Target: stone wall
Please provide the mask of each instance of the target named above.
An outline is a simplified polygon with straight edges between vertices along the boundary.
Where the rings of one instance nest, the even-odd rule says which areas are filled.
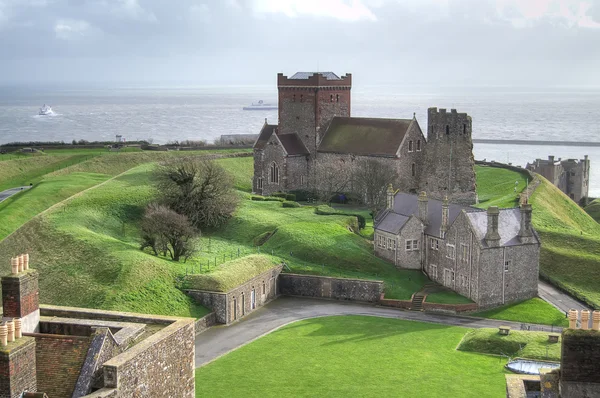
[[[115,388],[118,392],[116,396],[121,398],[138,397],[152,397],[195,398],[195,390],[194,374],[195,366],[195,342],[194,319],[180,318],[168,326],[137,344],[125,352],[103,363],[105,389]]]
[[[285,163],[284,150],[280,142],[276,136],[276,134],[272,134],[265,147],[262,152],[262,165],[263,167],[262,172],[263,184],[262,195],[270,195],[271,193],[284,190],[285,185],[286,167]],[[275,164],[279,171],[279,177],[278,182],[271,182],[271,176],[270,171],[273,164]]]
[[[417,193],[421,179],[425,177],[423,166],[425,159],[427,148],[427,143],[416,119],[410,126],[397,153],[397,158],[395,165],[398,175],[398,180],[394,183],[394,187],[399,188],[401,192]],[[415,173],[413,174],[413,164]],[[412,151],[411,148],[411,140],[412,142]]]
[[[290,156],[285,159],[285,167],[286,171],[285,182],[285,190],[307,190],[310,184],[309,180],[311,160],[309,156],[303,155],[301,156]]]
[[[222,292],[205,291],[197,290],[186,290],[185,292],[197,302],[207,308],[211,309],[215,315],[214,314],[216,322],[226,324],[228,319],[227,312],[227,294]]]
[[[216,324],[216,314],[215,312],[211,312],[205,316],[195,321],[195,334],[197,335],[208,329]]]
[[[421,256],[424,244],[423,239],[423,227],[421,221],[413,215],[406,223],[400,232],[397,245],[397,256],[395,264],[397,268],[412,269],[421,269]],[[407,240],[417,240],[417,249],[411,248],[407,251]]]
[[[569,329],[562,332],[562,347],[560,384],[561,396],[566,397],[596,397],[600,396],[600,360],[600,332],[592,330],[575,330]]]
[[[96,329],[91,339],[88,351],[80,372],[72,397],[75,398],[83,397],[91,392],[93,388],[99,388],[103,386],[103,372],[102,365],[107,361],[120,353],[122,350],[117,343],[109,329],[110,328],[102,327]]]
[[[35,340],[30,337],[23,337],[12,342],[9,342],[6,347],[0,347],[0,398],[21,398],[22,391],[37,391],[36,374],[36,359]]]
[[[379,281],[325,277],[321,276],[290,274],[282,273],[279,278],[279,291],[281,295],[323,298],[376,303],[379,302],[383,289],[383,282]]]

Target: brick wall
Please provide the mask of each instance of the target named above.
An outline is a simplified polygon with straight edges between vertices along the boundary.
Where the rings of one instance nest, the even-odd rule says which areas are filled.
[[[591,330],[564,330],[562,336],[562,347],[560,387],[562,397],[596,397],[600,396],[600,360],[600,332]]]
[[[36,374],[36,361],[35,340],[30,337],[23,337],[10,343],[5,347],[0,347],[0,398],[20,398],[23,391],[37,391]]]
[[[70,398],[72,395],[83,364],[88,352],[91,339],[87,337],[34,334],[36,342],[36,354],[37,360],[36,371],[38,383],[38,390],[47,393],[49,397],[58,398]]]
[[[23,317],[37,310],[39,306],[38,271],[31,269],[15,275],[10,275],[2,277],[2,300],[4,315],[6,317]]]
[[[378,303],[383,292],[383,282],[379,281],[337,278],[307,275],[290,274],[284,273],[279,276],[279,292],[284,295],[334,299]]]

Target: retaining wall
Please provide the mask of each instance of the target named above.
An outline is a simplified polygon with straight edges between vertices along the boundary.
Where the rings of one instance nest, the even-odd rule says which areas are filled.
[[[294,296],[322,298],[365,302],[378,303],[383,292],[383,282],[370,280],[348,279],[308,275],[290,274],[286,273],[279,276],[279,293],[283,295]]]

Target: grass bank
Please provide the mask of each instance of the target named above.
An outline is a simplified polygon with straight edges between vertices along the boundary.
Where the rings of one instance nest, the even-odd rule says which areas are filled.
[[[564,327],[568,326],[568,320],[563,313],[550,304],[539,298],[534,298],[525,301],[477,313],[473,316],[519,322],[548,325]]]
[[[412,397],[492,397],[505,395],[504,360],[493,357],[454,350],[468,329],[383,318],[356,316],[339,316],[305,320],[291,324],[234,351],[196,371],[196,397],[216,396],[243,397],[319,396],[336,397],[358,396],[363,397],[401,396]]]
[[[527,185],[527,174],[502,168],[478,165],[475,166],[476,176],[477,190],[479,201],[477,207],[484,208],[495,206],[502,208],[518,207],[518,196]]]
[[[600,199],[595,199],[584,208],[587,214],[588,213],[596,222],[600,222]]]

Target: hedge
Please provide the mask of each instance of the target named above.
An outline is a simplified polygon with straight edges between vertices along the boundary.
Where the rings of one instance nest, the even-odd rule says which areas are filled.
[[[359,214],[355,214],[351,213],[341,212],[327,205],[320,205],[315,208],[315,214],[322,215],[339,215],[352,216],[357,218],[359,227],[360,229],[364,229],[366,225],[366,221],[365,217]]]
[[[282,207],[289,208],[296,208],[300,207],[300,204],[294,201],[286,201],[282,202]]]

